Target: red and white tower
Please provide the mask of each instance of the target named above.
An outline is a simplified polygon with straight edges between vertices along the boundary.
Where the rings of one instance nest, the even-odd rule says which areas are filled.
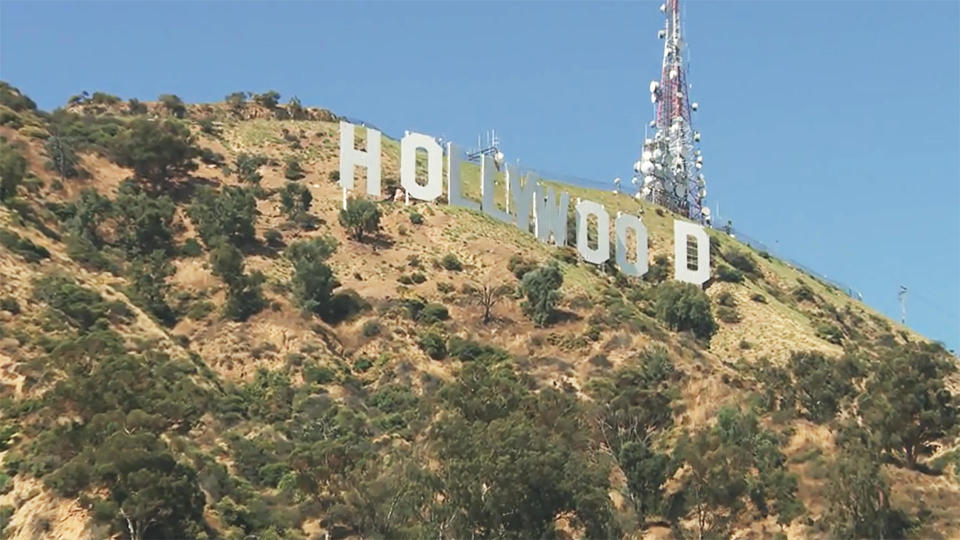
[[[701,172],[703,160],[697,145],[701,135],[693,129],[692,115],[698,108],[698,104],[689,100],[690,87],[686,75],[686,50],[683,38],[679,0],[667,0],[659,9],[666,15],[665,27],[657,35],[665,41],[660,81],[650,82],[651,100],[656,106],[656,118],[649,126],[655,130],[652,138],[645,139],[641,159],[634,164],[635,173],[634,184],[640,187],[638,196],[700,222],[709,222],[709,208],[705,208],[706,185],[704,176]]]

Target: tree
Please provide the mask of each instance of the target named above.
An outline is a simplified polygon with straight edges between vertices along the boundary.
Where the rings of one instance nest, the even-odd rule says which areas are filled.
[[[117,503],[120,517],[127,526],[131,540],[142,540],[149,531],[161,537],[189,537],[202,530],[200,524],[203,518],[204,496],[197,484],[195,471],[177,462],[156,436],[150,433],[140,433],[132,435],[119,431],[108,438],[96,452],[95,471],[97,477],[109,486],[111,498]]]
[[[691,330],[698,338],[708,340],[715,333],[717,326],[713,318],[709,297],[697,286],[692,284],[673,281],[660,284],[657,288],[657,297],[655,309],[658,318],[674,330],[679,331]]]
[[[113,207],[110,200],[91,189],[84,189],[80,194],[76,201],[72,203],[72,213],[65,223],[70,232],[86,240],[97,248],[103,243],[99,233],[99,226],[112,211]]]
[[[958,401],[944,383],[957,370],[957,364],[944,351],[935,345],[907,344],[888,351],[879,360],[859,402],[864,421],[879,439],[881,446],[893,455],[905,458],[907,467],[915,468],[920,457],[930,452],[932,443],[955,432],[958,425]]]
[[[198,191],[187,213],[195,225],[200,236],[209,248],[222,239],[236,246],[242,246],[253,242],[255,235],[255,225],[257,213],[255,196],[251,190],[236,186],[227,186],[219,193],[207,187]]]
[[[247,96],[247,92],[237,91],[239,92],[234,92],[226,96],[225,100],[227,104],[234,112],[238,112],[243,109],[246,103]]]
[[[694,513],[699,538],[727,534],[731,525],[745,509],[748,499],[763,516],[776,513],[781,524],[787,524],[801,512],[800,502],[796,498],[797,480],[786,468],[786,459],[779,448],[779,441],[775,434],[761,427],[755,415],[741,412],[739,408],[725,407],[719,411],[717,425],[701,429],[691,435],[683,434],[677,444],[674,456],[683,467],[683,496],[687,505]],[[674,520],[681,516],[673,515]]]
[[[158,97],[158,101],[176,118],[184,118],[186,114],[186,106],[180,97],[170,94],[162,94]]]
[[[227,301],[224,306],[224,315],[233,320],[242,321],[259,312],[265,307],[266,303],[263,297],[261,286],[264,277],[258,273],[250,275],[245,274],[243,256],[237,248],[227,242],[220,241],[210,253],[210,259],[213,272],[220,277],[228,286]]]
[[[313,198],[308,188],[300,184],[292,182],[288,182],[281,193],[281,203],[287,215],[291,220],[295,220],[305,213],[308,212]]]
[[[151,253],[158,250],[169,253],[172,246],[172,235],[171,226],[175,210],[172,200],[166,196],[152,196],[146,193],[135,183],[128,182],[121,185],[119,194],[113,205],[116,221],[117,242],[129,256]]]
[[[6,201],[13,197],[26,172],[27,166],[26,159],[12,146],[6,143],[5,140],[0,140],[0,201]]]
[[[889,482],[876,453],[858,441],[847,445],[830,467],[826,493],[828,504],[824,518],[831,531],[839,538],[903,538],[910,524],[903,512],[891,507]]]
[[[154,121],[143,118],[136,118],[117,136],[112,144],[114,160],[118,165],[132,168],[136,177],[149,181],[156,188],[172,178],[184,176],[197,168],[194,158],[200,156],[188,129],[182,124],[174,120]]]
[[[534,322],[538,326],[546,326],[556,317],[555,308],[561,297],[559,290],[563,282],[563,276],[558,266],[554,261],[537,269],[526,273],[521,281],[521,290],[527,299],[522,304],[523,310]]]
[[[300,307],[306,312],[324,316],[328,313],[331,306],[332,291],[340,285],[331,269],[325,262],[336,248],[336,241],[328,237],[322,237],[294,243],[288,247],[286,255],[294,264],[294,274],[292,282],[293,294]]]
[[[164,323],[169,325],[175,322],[175,315],[166,300],[169,287],[165,280],[174,274],[174,268],[166,254],[162,251],[158,250],[136,259],[132,262],[130,272],[134,296],[141,306]]]
[[[235,167],[237,171],[237,175],[242,181],[253,184],[257,184],[262,180],[262,176],[259,172],[259,168],[267,163],[267,159],[264,155],[255,154],[239,153],[235,160]]]
[[[791,354],[789,364],[796,381],[793,387],[796,391],[805,416],[815,422],[821,423],[833,418],[839,410],[841,401],[852,393],[854,389],[851,379],[851,373],[844,373],[840,365],[846,361],[839,359],[828,359],[820,352],[801,352]]]
[[[280,94],[273,90],[269,90],[260,94],[256,94],[253,99],[258,104],[266,108],[271,109],[276,108],[280,98]]]
[[[379,229],[379,224],[381,217],[380,211],[376,204],[365,199],[356,199],[351,197],[347,201],[346,208],[341,210],[339,216],[340,224],[350,232],[354,239],[362,242],[365,233],[371,234],[376,233]]]
[[[473,302],[482,307],[483,311],[482,322],[486,325],[491,319],[492,308],[504,297],[514,292],[514,288],[506,284],[500,284],[485,283],[481,284],[469,285],[464,290],[471,298]]]
[[[79,162],[79,158],[74,150],[73,145],[69,139],[60,135],[55,133],[48,138],[45,143],[45,149],[50,159],[48,163],[48,167],[58,173],[62,179],[73,178],[79,176],[80,172],[78,168]]]

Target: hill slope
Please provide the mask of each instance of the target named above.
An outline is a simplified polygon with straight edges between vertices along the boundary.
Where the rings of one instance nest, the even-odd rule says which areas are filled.
[[[953,537],[960,534],[955,362],[943,350],[828,285],[711,230],[713,277],[703,292],[672,283],[672,214],[624,195],[564,185],[571,195],[602,202],[610,212],[641,213],[650,235],[651,272],[640,282],[578,261],[573,249],[551,247],[481,214],[443,204],[378,201],[379,228],[358,242],[339,224],[338,119],[328,111],[278,104],[268,95],[189,106],[170,96],[157,103],[124,102],[104,94],[73,100],[68,109],[44,114],[13,88],[0,87],[4,175],[21,155],[26,177],[0,208],[0,324],[4,532],[9,538],[190,537],[441,537],[629,537],[714,534],[742,537],[891,536]],[[547,278],[554,267],[562,277],[557,304],[537,326],[523,296],[542,293],[531,276]],[[399,143],[385,138],[382,148],[383,178],[390,187],[399,176]],[[487,323],[478,299],[483,288],[501,290]],[[463,170],[467,196],[479,198],[478,171],[469,163]],[[303,190],[288,185],[305,186],[311,195],[306,213],[296,211]]]

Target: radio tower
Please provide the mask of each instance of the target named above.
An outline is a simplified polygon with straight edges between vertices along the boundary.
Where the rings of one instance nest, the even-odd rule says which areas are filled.
[[[660,81],[650,82],[651,101],[656,106],[656,119],[649,124],[655,130],[652,138],[645,139],[640,160],[635,163],[634,169],[638,176],[642,176],[642,186],[638,196],[700,222],[710,223],[710,210],[702,204],[707,194],[705,179],[701,171],[703,161],[700,150],[694,147],[701,135],[693,130],[692,115],[698,108],[698,103],[689,101],[689,85],[686,78],[685,49],[682,33],[679,0],[667,0],[659,8],[666,17],[665,28],[658,32],[658,36],[665,41]],[[633,183],[639,185],[641,180],[636,176]]]

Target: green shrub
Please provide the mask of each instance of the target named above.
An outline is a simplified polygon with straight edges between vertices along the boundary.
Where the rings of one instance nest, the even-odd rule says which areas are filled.
[[[380,335],[382,332],[382,326],[377,319],[370,319],[365,322],[362,328],[362,332],[365,337],[372,337]]]
[[[27,166],[26,159],[12,146],[6,143],[5,139],[0,139],[0,201],[6,201],[12,198],[16,193],[17,188],[26,174]]]
[[[203,254],[203,248],[199,242],[194,238],[191,237],[186,240],[180,249],[180,255],[187,257],[197,257]]]
[[[539,326],[545,326],[551,323],[556,317],[556,306],[562,297],[559,290],[563,282],[563,276],[556,263],[551,262],[534,270],[525,273],[521,283],[521,290],[525,298],[521,309]]]
[[[298,159],[293,156],[289,156],[286,160],[286,165],[284,173],[285,179],[293,181],[299,180],[305,177],[305,173]]]
[[[722,291],[717,297],[717,301],[718,305],[732,308],[737,306],[736,301],[732,294],[728,291]]]
[[[757,293],[755,293],[751,295],[750,299],[755,302],[762,303],[767,303],[767,301],[763,294]]]
[[[50,258],[50,254],[47,249],[34,243],[28,239],[21,237],[14,232],[7,229],[0,229],[0,243],[10,251],[19,255],[29,262],[38,262],[42,260]]]
[[[515,275],[516,279],[523,279],[525,274],[537,268],[536,262],[522,257],[518,254],[514,254],[510,258],[507,265],[508,270]]]
[[[20,307],[19,303],[14,297],[7,296],[0,299],[0,310],[6,311],[15,314],[20,314]]]
[[[327,384],[336,380],[336,376],[334,371],[328,367],[324,366],[309,366],[304,369],[304,380],[308,383],[323,384]]]
[[[351,197],[347,199],[346,208],[341,210],[339,214],[339,221],[342,226],[349,231],[352,237],[358,241],[362,241],[364,234],[374,234],[379,231],[381,215],[380,211],[376,204],[365,199],[356,199]]]
[[[423,308],[419,315],[418,320],[425,324],[432,324],[449,319],[449,312],[446,306],[436,303],[428,303]]]
[[[816,336],[836,345],[841,345],[843,341],[843,334],[841,330],[834,325],[824,322],[822,322],[816,325]]]
[[[419,346],[427,355],[436,360],[444,359],[447,354],[446,342],[442,335],[433,331],[425,331],[420,334],[418,341]]]
[[[417,225],[423,224],[424,220],[423,216],[419,212],[411,211],[409,215],[409,219],[412,224]]]
[[[331,299],[329,310],[323,317],[325,321],[331,324],[336,324],[343,321],[348,320],[359,314],[367,311],[371,309],[371,305],[355,291],[351,289],[345,289],[334,294]]]
[[[724,282],[739,283],[743,282],[744,278],[743,274],[738,270],[726,265],[720,264],[717,269],[717,279]]]
[[[363,373],[369,370],[373,365],[373,361],[366,357],[362,357],[354,362],[353,366],[354,370]]]
[[[242,181],[253,184],[258,184],[262,180],[262,176],[259,172],[259,168],[267,163],[267,159],[264,155],[255,154],[239,153],[235,160],[235,167],[238,176]]]
[[[724,254],[724,257],[731,266],[744,273],[749,274],[755,273],[757,269],[755,259],[750,255],[739,250],[731,249]]]
[[[447,282],[437,282],[437,288],[438,292],[445,294],[452,293],[455,289],[454,284]]]
[[[332,292],[339,284],[331,269],[325,262],[336,249],[336,241],[328,237],[319,237],[293,243],[287,249],[286,254],[293,264],[294,270],[292,285],[295,300],[304,311],[324,317],[331,317],[333,308],[332,303]]]
[[[698,287],[692,284],[672,281],[660,284],[657,288],[655,310],[658,318],[673,330],[680,331],[690,330],[700,339],[709,340],[716,330],[716,324],[712,316],[709,297]]]
[[[218,193],[206,187],[199,190],[187,212],[196,227],[198,233],[208,247],[212,247],[222,239],[236,246],[243,246],[252,243],[255,237],[255,225],[257,213],[255,196],[252,190],[234,186],[225,186],[222,192]]]
[[[449,253],[441,259],[441,266],[445,269],[449,271],[461,271],[463,268],[462,264],[459,260],[456,255],[452,253]]]
[[[283,237],[281,232],[275,229],[268,229],[264,234],[264,239],[267,244],[272,247],[279,247],[283,245]]]
[[[793,290],[793,297],[799,302],[816,302],[816,296],[812,289],[807,286],[803,284],[801,284]]]
[[[187,313],[187,317],[193,320],[199,320],[204,318],[215,309],[214,304],[208,301],[199,301],[192,305]]]
[[[720,305],[717,310],[717,316],[721,321],[729,324],[733,324],[741,322],[742,318],[735,308]]]
[[[410,278],[413,283],[418,284],[424,283],[427,279],[424,273],[416,272],[412,274],[411,273]]]

